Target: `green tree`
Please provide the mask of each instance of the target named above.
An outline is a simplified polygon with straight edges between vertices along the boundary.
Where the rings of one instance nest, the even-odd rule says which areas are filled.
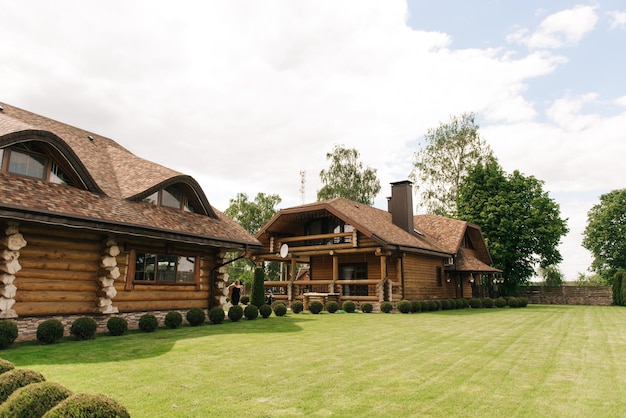
[[[459,218],[480,226],[487,242],[495,266],[502,270],[505,281],[503,287],[505,294],[514,295],[518,293],[520,285],[526,284],[535,271],[535,266],[545,267],[558,264],[562,259],[558,247],[560,240],[568,231],[567,220],[561,219],[559,206],[543,189],[543,182],[532,176],[527,177],[516,171],[508,175],[502,169],[494,158],[489,158],[486,163],[476,165],[459,187],[458,212]]]
[[[563,286],[563,276],[562,272],[557,268],[559,267],[552,265],[544,267],[540,267],[539,270],[541,276],[544,280],[547,286]]]
[[[341,197],[369,205],[373,205],[374,199],[381,189],[380,183],[376,175],[376,169],[364,168],[362,163],[358,161],[360,153],[355,149],[350,149],[346,148],[342,145],[335,145],[333,152],[326,154],[326,158],[331,161],[329,169],[320,171],[320,178],[324,186],[317,192],[317,201]]]
[[[253,201],[250,201],[246,193],[238,193],[235,199],[230,199],[228,208],[224,211],[225,215],[236,221],[245,229],[253,235],[260,230],[262,226],[266,224],[277,211],[276,207],[281,201],[280,195],[275,194],[267,195],[263,193],[258,193]],[[240,259],[228,265],[228,273],[229,277],[237,278],[247,285],[252,284],[254,267],[252,263],[246,259]],[[266,267],[271,278],[277,276],[278,266],[279,263],[271,262]],[[240,256],[236,253],[230,253],[227,257],[231,260]]]
[[[414,167],[410,176],[419,197],[418,206],[423,208],[429,213],[445,216],[456,217],[459,186],[472,167],[493,156],[491,148],[479,135],[479,127],[475,122],[475,113],[464,113],[459,116],[453,116],[449,122],[440,124],[437,128],[429,129],[424,138],[427,145],[414,154]]]
[[[618,270],[626,268],[626,189],[617,189],[601,196],[598,204],[594,205],[588,213],[587,225],[584,232],[582,245],[592,253],[593,259],[591,269],[606,278],[611,279]]]

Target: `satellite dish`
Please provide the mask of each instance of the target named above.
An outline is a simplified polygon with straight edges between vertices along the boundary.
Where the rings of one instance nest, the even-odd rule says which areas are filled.
[[[280,250],[280,256],[283,258],[287,257],[289,250],[289,248],[287,244],[282,244]]]

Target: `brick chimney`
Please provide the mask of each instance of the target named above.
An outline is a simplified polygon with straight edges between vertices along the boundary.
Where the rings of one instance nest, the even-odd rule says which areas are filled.
[[[413,211],[412,194],[412,182],[407,180],[403,181],[391,183],[392,189],[391,197],[388,200],[388,210],[392,215],[392,223],[397,226],[412,234],[414,233]]]

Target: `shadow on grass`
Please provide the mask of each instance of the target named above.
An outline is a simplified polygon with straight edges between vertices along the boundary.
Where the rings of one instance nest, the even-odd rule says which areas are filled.
[[[59,342],[47,345],[34,341],[17,342],[7,349],[0,351],[0,357],[11,362],[17,367],[24,367],[35,364],[43,365],[96,363],[135,360],[160,356],[172,350],[178,342],[196,338],[207,338],[239,334],[271,334],[294,333],[301,331],[300,323],[314,319],[305,315],[290,315],[283,317],[258,318],[254,320],[243,319],[237,322],[225,321],[221,324],[213,324],[208,321],[201,325],[193,327],[187,324],[173,330],[162,326],[153,332],[144,332],[137,330],[130,330],[122,336],[111,336],[107,333],[98,333],[93,339],[80,341],[71,336],[63,337]]]

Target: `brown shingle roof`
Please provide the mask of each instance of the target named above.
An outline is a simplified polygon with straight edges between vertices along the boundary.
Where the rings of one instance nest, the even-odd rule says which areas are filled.
[[[0,148],[15,142],[36,138],[48,142],[61,151],[89,184],[93,184],[89,191],[73,187],[45,182],[26,177],[0,173],[0,215],[33,219],[45,218],[47,222],[60,222],[64,224],[84,225],[93,228],[139,232],[147,236],[161,237],[205,244],[219,243],[258,246],[258,241],[244,230],[241,226],[210,206],[203,191],[191,177],[138,157],[112,140],[8,105],[2,105],[3,109],[0,113]],[[126,199],[171,182],[181,182],[193,188],[210,216],[157,206]]]

